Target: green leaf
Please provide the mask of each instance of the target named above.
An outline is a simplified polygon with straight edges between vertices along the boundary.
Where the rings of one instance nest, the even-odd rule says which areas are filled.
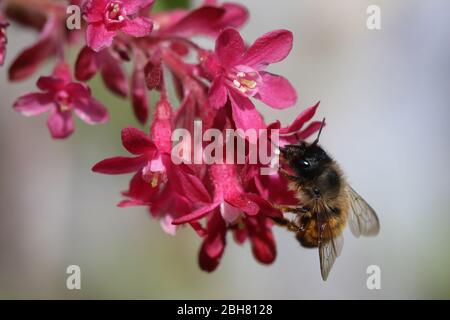
[[[173,9],[185,8],[189,8],[191,4],[191,0],[157,0],[152,11],[155,12],[168,10]]]

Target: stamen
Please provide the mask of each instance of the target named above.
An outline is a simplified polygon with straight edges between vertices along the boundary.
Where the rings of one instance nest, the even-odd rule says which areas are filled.
[[[122,13],[122,8],[120,4],[118,3],[110,3],[106,13],[106,16],[108,20],[113,20],[121,22],[125,19]]]
[[[256,88],[257,84],[256,81],[250,80],[244,78],[240,80],[240,83],[248,88],[252,89]]]
[[[154,173],[154,174],[151,181],[151,187],[154,188],[158,185],[159,175],[158,173]]]
[[[237,80],[234,80],[233,83],[235,86],[235,87],[240,88],[241,87],[241,83]]]

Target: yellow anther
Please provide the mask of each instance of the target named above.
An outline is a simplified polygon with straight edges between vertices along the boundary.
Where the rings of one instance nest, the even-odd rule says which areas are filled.
[[[241,84],[250,89],[252,89],[256,88],[257,84],[256,82],[252,80],[242,79],[240,81]]]
[[[158,173],[155,173],[152,178],[151,183],[151,187],[154,188],[158,185]]]

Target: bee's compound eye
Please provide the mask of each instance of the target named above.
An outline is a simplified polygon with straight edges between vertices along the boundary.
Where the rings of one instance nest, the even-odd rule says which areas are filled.
[[[309,168],[310,166],[310,162],[307,160],[303,160],[305,159],[301,160],[300,159],[300,163],[301,167],[305,168]]]

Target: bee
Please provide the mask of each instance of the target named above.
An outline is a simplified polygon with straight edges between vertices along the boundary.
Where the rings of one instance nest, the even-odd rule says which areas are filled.
[[[380,229],[379,220],[375,212],[365,200],[347,183],[342,171],[336,161],[327,154],[318,143],[325,122],[324,118],[317,139],[312,143],[301,141],[297,144],[280,147],[281,163],[287,164],[292,173],[280,167],[280,174],[289,179],[289,189],[295,192],[295,196],[299,201],[299,205],[293,206],[275,205],[284,213],[291,212],[294,216],[293,220],[284,217],[274,219],[276,223],[295,233],[298,241],[303,247],[312,248],[318,248],[322,279],[326,281],[336,258],[340,255],[343,245],[343,231],[348,222],[351,232],[357,237],[362,236],[374,236],[378,234]]]

